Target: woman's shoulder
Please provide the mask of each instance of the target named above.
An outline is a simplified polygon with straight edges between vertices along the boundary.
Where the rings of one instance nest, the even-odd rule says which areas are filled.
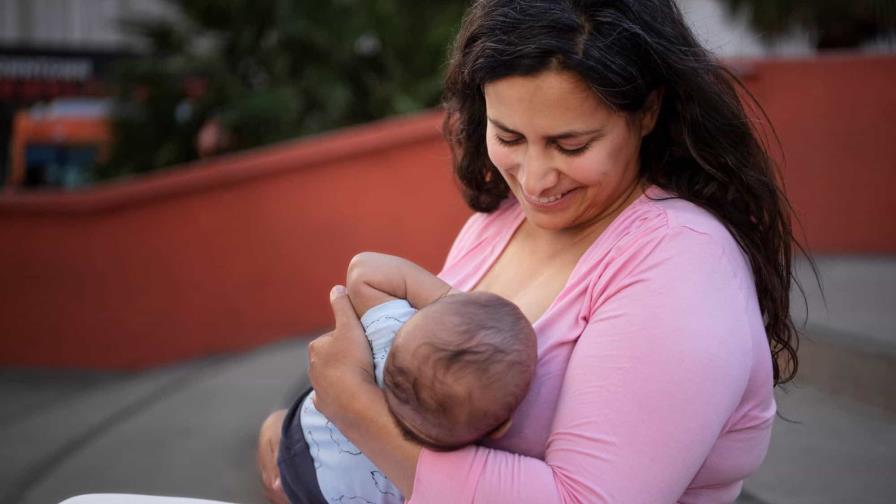
[[[665,269],[673,269],[684,256],[690,261],[719,261],[724,263],[742,286],[749,287],[753,282],[747,259],[736,240],[721,221],[710,212],[696,204],[665,190],[652,186],[646,190],[644,195],[623,212],[607,230],[603,246],[596,247],[594,261],[601,263],[605,268],[618,269],[617,274],[626,271],[649,269],[659,274]]]
[[[621,214],[608,230],[612,236],[611,239],[617,246],[619,241],[653,239],[674,239],[679,236],[685,240],[688,234],[686,231],[710,237],[716,242],[734,242],[733,238],[722,222],[708,211],[694,203],[656,186],[651,186],[646,189],[643,195]]]
[[[708,210],[692,202],[664,191],[658,192],[667,196],[666,198],[654,198],[650,200],[649,204],[665,214],[667,220],[670,240],[677,241],[677,245],[689,247],[682,252],[691,251],[702,242],[705,247],[712,247],[722,258],[732,270],[736,276],[752,285],[752,275],[749,260],[735,237],[722,221]]]
[[[618,241],[627,238],[634,241],[653,240],[661,240],[668,246],[680,245],[697,246],[701,242],[720,248],[726,254],[741,255],[739,245],[724,224],[713,214],[697,204],[655,186],[650,186],[619,223],[619,228],[616,232]]]

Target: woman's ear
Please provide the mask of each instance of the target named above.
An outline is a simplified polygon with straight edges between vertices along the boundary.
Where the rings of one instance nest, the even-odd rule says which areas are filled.
[[[641,111],[640,129],[641,137],[644,137],[652,131],[655,125],[661,108],[664,91],[663,88],[658,88],[651,92],[646,101],[644,106]]]
[[[509,419],[503,423],[487,435],[488,439],[497,439],[505,435],[509,429],[512,423],[512,419]]]

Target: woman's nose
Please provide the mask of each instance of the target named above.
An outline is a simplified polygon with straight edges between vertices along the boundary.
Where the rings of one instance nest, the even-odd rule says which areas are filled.
[[[542,195],[542,193],[550,189],[556,185],[559,179],[559,172],[554,166],[551,156],[543,149],[533,149],[529,148],[520,163],[517,177],[522,188],[528,195],[537,197]]]

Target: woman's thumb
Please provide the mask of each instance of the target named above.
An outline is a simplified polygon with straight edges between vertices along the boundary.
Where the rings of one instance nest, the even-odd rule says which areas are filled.
[[[336,285],[331,288],[330,295],[330,301],[332,302],[336,299],[341,296],[346,296],[347,292],[345,287],[341,285]]]
[[[334,317],[336,328],[344,327],[348,327],[349,324],[356,325],[359,323],[353,307],[348,296],[345,287],[341,285],[335,285],[330,292],[330,301]]]

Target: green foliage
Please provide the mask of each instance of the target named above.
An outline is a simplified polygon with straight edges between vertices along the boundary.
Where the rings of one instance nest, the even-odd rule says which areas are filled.
[[[892,33],[896,28],[896,2],[892,0],[726,0],[729,10],[736,13],[746,9],[753,27],[759,32],[772,38],[779,36],[795,25],[813,33],[819,49],[854,47],[883,33]]]
[[[139,58],[121,63],[115,78],[117,112],[113,120],[114,142],[110,161],[98,172],[101,178],[144,172],[196,159],[196,134],[209,118],[216,118],[233,137],[227,149],[237,150],[437,105],[440,95],[442,71],[450,42],[458,27],[467,1],[449,0],[418,2],[411,0],[334,0],[320,3],[307,0],[166,0],[178,15],[176,21],[135,19],[125,21],[127,30],[141,38],[147,51]]]

